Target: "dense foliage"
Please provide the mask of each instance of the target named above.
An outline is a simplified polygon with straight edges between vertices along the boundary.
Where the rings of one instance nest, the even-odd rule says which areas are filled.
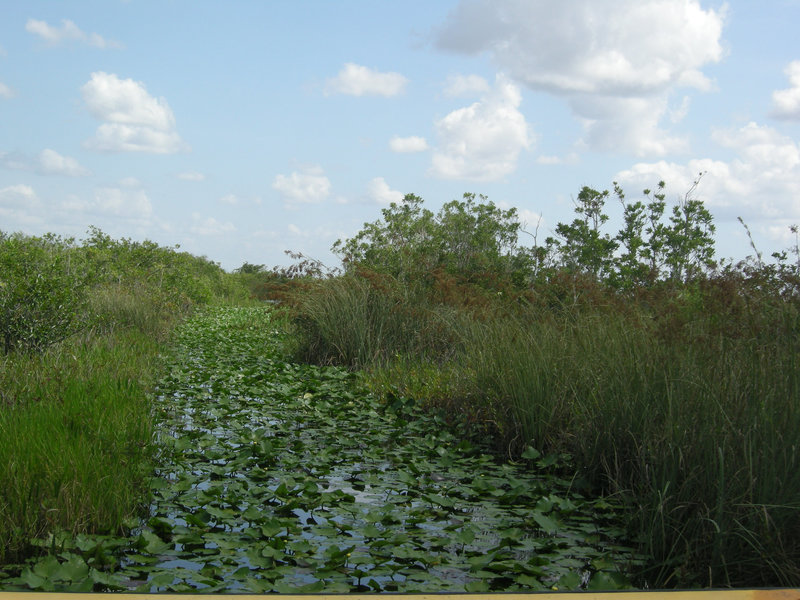
[[[59,554],[12,570],[0,588],[44,591],[233,592],[269,593],[438,592],[473,592],[563,589],[616,589],[630,587],[622,570],[637,559],[620,538],[619,506],[586,496],[555,472],[554,459],[530,451],[523,465],[501,464],[482,447],[470,444],[408,400],[383,404],[345,369],[287,362],[284,350],[285,332],[275,312],[263,307],[209,307],[179,327],[164,376],[159,383],[160,443],[158,475],[149,482],[153,495],[149,517],[133,536],[59,535]]]
[[[759,253],[739,263],[715,259],[713,218],[695,194],[696,184],[670,208],[663,182],[632,203],[615,183],[613,192],[582,188],[575,201],[575,220],[557,225],[542,245],[522,246],[515,214],[469,194],[433,215],[415,195],[384,209],[381,220],[367,224],[355,237],[335,244],[346,269],[343,275],[309,281],[293,299],[301,357],[369,369],[376,390],[387,396],[413,396],[495,440],[498,450],[517,456],[527,447],[572,455],[575,469],[599,492],[618,494],[629,506],[630,532],[651,561],[638,574],[640,584],[652,587],[720,585],[798,585],[800,577],[800,503],[800,359],[800,249],[796,244],[767,264]],[[622,227],[613,234],[606,204],[613,196],[622,204]]]
[[[285,402],[289,413],[323,421],[322,430],[341,434],[334,415],[385,425],[381,411],[393,411],[392,442],[426,430],[414,405],[424,407],[437,432],[413,441],[437,470],[453,470],[472,457],[467,438],[479,439],[529,468],[568,476],[552,484],[601,498],[596,508],[623,503],[627,529],[613,533],[637,546],[631,578],[646,587],[800,586],[800,372],[800,243],[795,244],[766,262],[751,239],[753,255],[738,264],[715,257],[713,218],[691,189],[670,207],[663,182],[632,203],[615,183],[612,192],[583,187],[575,200],[575,220],[557,225],[548,239],[530,244],[514,210],[501,208],[470,193],[433,213],[413,194],[390,206],[353,238],[335,243],[343,269],[332,272],[313,259],[295,253],[296,264],[278,270],[247,262],[230,275],[210,261],[146,241],[116,240],[93,228],[85,240],[0,234],[0,485],[0,563],[51,553],[30,568],[0,573],[15,585],[36,589],[124,589],[141,574],[157,589],[186,590],[198,581],[221,590],[230,576],[254,591],[301,589],[291,573],[320,564],[332,572],[305,590],[365,588],[367,564],[375,565],[372,589],[388,589],[425,560],[433,547],[448,548],[445,536],[425,529],[415,550],[402,550],[417,534],[392,531],[390,510],[363,530],[371,552],[350,562],[347,547],[318,548],[305,539],[285,541],[295,530],[287,523],[260,523],[268,543],[246,560],[263,561],[274,577],[254,577],[248,566],[232,570],[210,563],[177,584],[174,569],[156,566],[162,553],[182,559],[210,533],[221,552],[240,547],[213,528],[251,531],[233,520],[216,479],[226,477],[222,458],[263,473],[280,463],[299,469],[269,496],[276,510],[305,506],[311,515],[331,510],[331,498],[347,513],[350,499],[366,487],[419,483],[424,461],[409,451],[408,476],[348,479],[352,492],[329,496],[295,456],[315,445],[291,419],[267,423],[298,439],[280,449],[245,417],[256,392]],[[179,482],[149,482],[155,458],[152,388],[159,369],[161,346],[181,318],[205,303],[245,302],[247,296],[286,303],[295,334],[284,341],[302,360],[361,369],[379,402],[365,401],[365,416],[351,415],[353,393],[337,387],[347,372],[284,364],[266,348],[272,333],[231,313],[230,327],[195,329],[184,342],[213,346],[210,356],[225,368],[212,374],[192,355],[173,373],[175,400],[189,403],[173,417],[211,421],[173,443],[191,465]],[[485,553],[464,529],[451,553],[467,560],[472,591],[557,585],[586,588],[569,569],[580,561],[552,546],[578,503],[559,487],[558,495],[536,501],[531,523],[505,524],[499,545]],[[436,515],[484,492],[503,499],[529,488],[518,475],[475,492],[464,478],[445,490],[436,479],[409,504],[427,502]],[[138,537],[126,537],[145,513],[153,490],[169,511],[178,509],[168,493],[193,492],[185,527],[158,515]],[[599,588],[626,583],[596,546],[582,568]],[[221,439],[206,433],[220,417],[243,431]],[[547,545],[552,573],[524,554],[540,543]],[[231,477],[233,504],[258,491]],[[205,406],[211,394],[227,394],[237,410]],[[614,233],[607,203],[614,197],[621,205],[621,227]],[[262,355],[237,350],[238,338],[263,341]],[[224,353],[229,352],[261,366],[236,372]],[[200,490],[194,469],[207,469],[213,493]],[[462,439],[441,437],[444,423],[456,426]],[[264,383],[264,372],[278,379],[290,371],[301,379]],[[324,470],[325,451],[302,461]],[[345,529],[334,533],[359,537],[361,524]],[[358,428],[355,455],[366,452]],[[198,388],[183,397],[189,378]],[[125,553],[125,569],[111,573]],[[250,522],[267,517],[252,509]]]
[[[0,481],[0,564],[42,551],[31,542],[55,531],[88,532],[120,532],[147,506],[146,481],[156,448],[152,444],[153,423],[149,393],[158,370],[159,342],[167,339],[174,324],[195,306],[245,296],[241,286],[215,263],[146,241],[115,240],[95,228],[82,243],[52,235],[34,236],[0,234]]]
[[[504,210],[487,201],[486,197],[464,194],[464,200],[446,203],[436,215],[423,207],[423,199],[409,193],[400,204],[394,203],[382,210],[383,220],[366,224],[360,232],[346,241],[338,240],[333,248],[341,257],[346,270],[365,268],[407,281],[428,277],[439,269],[469,279],[492,273],[494,278],[512,280],[522,285],[530,273],[532,258],[529,251],[519,245],[520,224],[515,209]]]
[[[0,334],[2,338],[2,349],[7,353],[14,350],[40,350],[67,337],[79,329],[84,323],[83,314],[90,275],[86,264],[78,258],[74,242],[50,235],[42,237],[28,237],[20,235],[6,235],[0,232]]]

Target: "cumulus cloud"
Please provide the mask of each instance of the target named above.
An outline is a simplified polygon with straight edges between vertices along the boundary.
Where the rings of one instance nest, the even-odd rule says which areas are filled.
[[[749,221],[797,221],[800,217],[800,144],[769,127],[752,122],[738,129],[720,130],[713,133],[712,138],[718,145],[734,151],[735,157],[728,162],[706,158],[691,160],[685,163],[661,161],[650,163],[639,163],[617,175],[616,179],[622,183],[652,188],[658,180],[665,180],[671,189],[686,192],[700,173],[705,173],[700,188],[701,196],[720,218],[730,220],[740,216]]]
[[[357,96],[374,95],[389,97],[401,94],[408,82],[407,78],[397,72],[381,72],[353,63],[346,63],[336,77],[328,79],[325,89],[325,94],[341,94]]]
[[[612,97],[583,95],[570,101],[584,126],[585,136],[582,142],[590,148],[596,150],[613,152],[621,149],[632,153],[637,156],[662,156],[669,153],[686,151],[688,147],[688,141],[682,137],[672,135],[660,125],[669,108],[666,96],[648,97]]]
[[[93,201],[86,206],[87,210],[110,216],[118,217],[136,220],[148,220],[152,214],[152,204],[144,191],[107,187],[96,189]]]
[[[606,149],[612,146],[642,154],[662,154],[673,149],[677,141],[660,142],[663,133],[657,126],[666,111],[666,99],[677,88],[711,89],[712,83],[702,72],[703,66],[720,61],[724,53],[720,42],[724,20],[724,10],[704,10],[697,0],[574,0],[570,2],[528,2],[521,0],[462,0],[438,32],[436,42],[440,48],[467,54],[488,53],[503,72],[532,89],[557,95],[566,99],[576,116],[587,125],[589,146]],[[639,125],[637,118],[651,115],[644,127]],[[633,116],[625,114],[633,105],[636,112]],[[601,103],[602,115],[594,108]]]
[[[324,174],[320,167],[307,168],[301,172],[296,171],[287,176],[282,174],[277,175],[273,182],[272,187],[280,193],[289,204],[310,204],[322,202],[329,196],[331,188],[330,180]]]
[[[697,0],[577,0],[567,3],[512,0],[471,0],[460,3],[439,33],[437,42],[440,47],[466,53],[490,52],[497,63],[515,78],[534,88],[560,93],[571,92],[607,93],[615,95],[660,91],[677,84],[706,88],[711,84],[699,69],[705,64],[718,61],[724,56],[720,40],[724,14],[713,10],[703,10]]]
[[[39,170],[45,174],[52,174],[63,175],[73,177],[78,177],[90,175],[90,171],[80,165],[76,159],[62,155],[51,149],[45,149],[38,155],[38,160]]]
[[[545,220],[542,214],[528,209],[517,209],[517,217],[522,227],[522,231],[527,232],[529,235],[537,238],[537,242],[541,243],[542,239],[538,236],[540,231],[544,231],[545,225]],[[533,238],[528,238],[532,241]]]
[[[399,153],[413,153],[426,151],[429,148],[427,142],[424,137],[416,136],[402,137],[396,136],[391,139],[389,144],[392,151]]]
[[[87,44],[91,46],[103,49],[108,48],[121,48],[122,44],[112,40],[107,40],[98,34],[94,33],[88,34],[84,32],[72,21],[67,19],[63,19],[60,27],[53,26],[44,21],[40,21],[32,18],[27,21],[25,28],[29,33],[36,35],[51,45],[57,45],[63,42],[75,41]]]
[[[33,171],[45,175],[59,175],[73,177],[80,177],[90,175],[90,171],[80,165],[76,159],[62,155],[51,149],[45,149],[36,156],[32,157],[19,153],[0,153],[0,165],[9,169]]]
[[[206,236],[215,236],[235,232],[237,228],[230,222],[222,222],[212,217],[203,217],[198,213],[192,213],[192,224],[189,229],[194,234]]]
[[[444,94],[449,97],[454,97],[477,94],[481,94],[489,91],[490,87],[489,83],[482,77],[473,74],[471,75],[452,75],[448,77],[444,85]]]
[[[19,184],[0,188],[0,215],[5,223],[4,229],[8,228],[12,222],[16,228],[20,225],[29,225],[41,223],[41,213],[40,200],[31,186],[23,184]]]
[[[388,205],[393,202],[398,203],[402,201],[404,194],[399,191],[391,189],[383,177],[376,177],[369,182],[367,189],[370,200],[378,204],[384,205]]]
[[[0,98],[11,99],[14,95],[13,90],[8,86],[2,82],[0,82]]]
[[[0,204],[4,206],[15,205],[22,205],[39,200],[32,187],[24,184],[17,184],[0,189]]]
[[[521,151],[530,147],[532,141],[525,118],[518,109],[521,103],[520,89],[504,76],[498,76],[495,86],[485,97],[469,106],[455,110],[435,123],[438,143],[433,154],[430,172],[434,176],[446,179],[461,179],[475,181],[491,181],[500,179],[514,171]]]
[[[175,118],[165,98],[155,98],[148,93],[143,83],[128,79],[121,79],[116,75],[103,72],[95,72],[81,90],[87,108],[94,117],[104,122],[97,130],[95,136],[85,143],[90,148],[102,151],[133,151],[163,154],[179,152],[187,147],[175,130]]]
[[[791,87],[786,89],[774,91],[772,95],[773,106],[771,115],[779,119],[800,120],[800,59],[792,62],[786,67],[785,71]]]

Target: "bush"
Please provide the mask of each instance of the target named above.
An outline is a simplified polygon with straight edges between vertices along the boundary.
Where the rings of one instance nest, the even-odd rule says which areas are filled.
[[[77,255],[72,240],[64,240],[57,236],[29,237],[17,234],[9,236],[0,233],[0,333],[3,349],[7,353],[14,350],[39,351],[70,336],[84,325],[83,314],[89,278],[84,264]]]

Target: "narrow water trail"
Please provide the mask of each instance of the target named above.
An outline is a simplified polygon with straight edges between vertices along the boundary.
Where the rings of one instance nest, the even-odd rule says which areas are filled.
[[[354,376],[343,369],[289,363],[281,350],[281,334],[266,309],[214,307],[183,325],[158,392],[159,442],[163,449],[152,485],[150,515],[125,543],[85,535],[70,551],[88,563],[95,587],[130,591],[335,592],[368,591],[401,592],[525,591],[543,589],[618,589],[628,585],[620,570],[630,565],[633,553],[621,543],[618,510],[605,501],[588,499],[572,491],[570,481],[554,475],[546,460],[531,459],[523,465],[503,464],[455,436],[439,419],[422,413],[407,400],[386,407],[359,386]],[[91,564],[91,556],[105,545],[113,550],[114,564]]]

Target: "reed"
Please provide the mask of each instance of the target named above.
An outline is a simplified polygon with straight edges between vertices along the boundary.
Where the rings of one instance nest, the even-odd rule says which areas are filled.
[[[128,330],[114,335],[58,345],[41,354],[16,354],[3,357],[0,367],[0,387],[3,391],[0,415],[0,529],[0,563],[18,561],[35,551],[33,541],[56,531],[116,533],[122,530],[147,504],[146,480],[152,469],[152,419],[149,395],[156,369],[157,345],[148,335]]]
[[[446,306],[432,304],[412,286],[406,286],[390,277],[370,273],[368,277],[347,275],[338,278],[315,281],[293,295],[291,301],[294,307],[295,323],[299,341],[295,353],[302,359],[320,363],[334,363],[357,367],[385,364],[398,355],[409,354],[428,359],[453,353],[458,340],[448,320],[454,312]]]
[[[792,532],[800,531],[800,389],[797,332],[789,330],[769,338],[713,334],[709,323],[695,323],[679,336],[664,338],[650,316],[589,312],[557,318],[532,315],[527,319],[506,319],[471,328],[467,362],[476,374],[476,385],[499,405],[495,413],[508,415],[501,442],[511,450],[528,447],[571,453],[578,468],[600,489],[624,496],[631,509],[631,532],[651,560],[640,581],[652,587],[715,585],[796,585],[800,578],[800,543]]]

